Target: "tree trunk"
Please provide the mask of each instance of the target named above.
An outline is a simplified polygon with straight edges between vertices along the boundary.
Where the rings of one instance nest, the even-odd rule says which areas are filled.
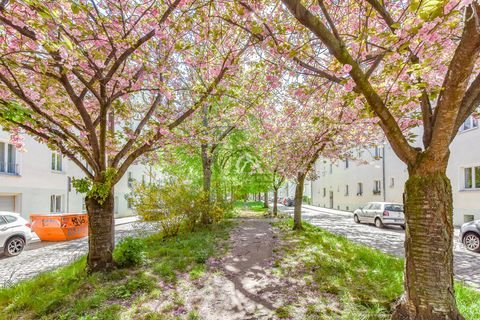
[[[113,256],[112,256],[114,248],[114,198],[113,191],[110,191],[110,193],[102,204],[95,197],[87,197],[85,201],[87,209],[89,222],[89,237],[88,239],[89,249],[87,257],[87,268],[88,272],[106,271],[110,270],[114,267]]]
[[[208,154],[208,146],[204,144],[202,144],[201,149],[202,162],[203,174],[203,190],[208,196],[210,202],[211,184],[212,171],[211,168],[211,159]]]
[[[269,208],[268,203],[268,192],[265,192],[264,195],[264,208]]]
[[[273,204],[273,216],[275,216],[275,218],[278,214],[278,209],[277,205],[278,199],[278,189],[274,189]]]
[[[405,213],[406,221],[405,244],[405,289],[404,296],[399,300],[392,318],[396,320],[456,320],[463,319],[457,308],[454,294],[453,271],[453,202],[450,182],[445,173],[446,162],[440,170],[416,168],[410,169],[410,176],[405,185]]]
[[[295,191],[294,206],[294,224],[293,229],[296,230],[301,230],[303,229],[302,225],[301,216],[302,204],[303,192],[304,188],[305,174],[298,174],[297,178],[297,182]]]
[[[203,171],[203,190],[205,194],[206,200],[208,203],[207,210],[203,211],[201,215],[201,220],[202,224],[206,225],[210,223],[210,217],[208,208],[210,204],[212,199],[211,194],[211,181],[212,173],[211,166],[212,160],[210,156],[209,158],[208,151],[208,145],[202,143],[201,148],[202,165]]]

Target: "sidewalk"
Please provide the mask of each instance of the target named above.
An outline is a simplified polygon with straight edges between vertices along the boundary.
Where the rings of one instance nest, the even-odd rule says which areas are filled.
[[[326,208],[310,205],[302,204],[302,207],[310,210],[328,213],[342,215],[348,216],[352,216],[353,214],[352,212],[339,210]]]

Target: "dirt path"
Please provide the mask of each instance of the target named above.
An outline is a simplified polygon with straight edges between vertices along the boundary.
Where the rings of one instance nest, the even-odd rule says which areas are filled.
[[[186,302],[189,307],[197,310],[201,319],[222,320],[227,319],[231,320],[240,319],[276,319],[275,310],[282,305],[289,287],[293,287],[281,280],[271,273],[271,269],[274,259],[274,248],[276,241],[269,219],[242,219],[232,232],[230,238],[230,252],[213,266],[214,271],[211,276],[198,287],[188,293],[186,297]]]

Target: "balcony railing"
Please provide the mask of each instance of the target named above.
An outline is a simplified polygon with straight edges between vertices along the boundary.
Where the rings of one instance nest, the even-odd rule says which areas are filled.
[[[16,175],[20,175],[18,163],[12,162],[8,162],[0,161],[0,174]]]

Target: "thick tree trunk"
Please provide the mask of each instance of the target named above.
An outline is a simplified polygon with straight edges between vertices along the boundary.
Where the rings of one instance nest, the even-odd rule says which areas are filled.
[[[275,216],[275,218],[278,214],[278,208],[277,204],[278,200],[278,189],[274,189],[273,204],[273,216]]]
[[[450,182],[445,173],[446,162],[440,170],[435,171],[430,168],[426,169],[410,168],[410,176],[405,185],[405,211],[406,221],[405,244],[406,259],[405,266],[405,295],[400,299],[393,316],[394,320],[456,320],[463,319],[457,308],[454,294],[453,271],[453,222],[452,195]]]
[[[89,222],[89,240],[88,238],[89,249],[87,257],[87,269],[89,272],[108,271],[114,267],[113,257],[112,256],[114,248],[114,197],[112,190],[109,195],[102,204],[96,198],[90,197],[85,198]]]
[[[268,203],[268,192],[265,192],[264,195],[264,208],[269,208]]]
[[[302,203],[303,193],[304,188],[305,174],[298,174],[297,178],[297,182],[295,191],[294,206],[294,224],[293,229],[296,230],[301,230],[303,229],[302,225],[301,216]]]

